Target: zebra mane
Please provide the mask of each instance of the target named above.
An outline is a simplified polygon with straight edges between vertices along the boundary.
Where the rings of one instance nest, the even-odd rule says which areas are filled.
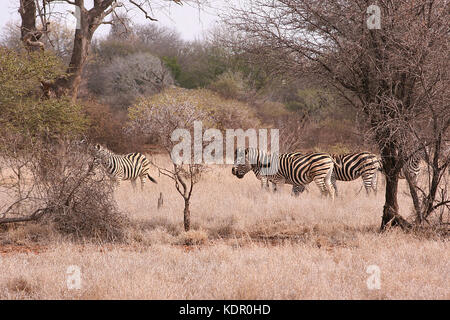
[[[100,156],[102,158],[106,158],[112,156],[116,156],[116,154],[112,151],[106,147],[102,145],[99,144],[95,146],[96,154]],[[98,150],[97,148],[98,145]]]

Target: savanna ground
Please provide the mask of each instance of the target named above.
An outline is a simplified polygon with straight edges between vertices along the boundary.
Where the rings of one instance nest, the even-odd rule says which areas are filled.
[[[309,191],[298,198],[290,196],[290,186],[283,186],[278,193],[261,192],[259,182],[251,172],[241,181],[231,175],[231,166],[212,166],[195,188],[191,206],[192,230],[186,234],[183,230],[183,201],[170,180],[153,172],[158,181],[157,185],[147,182],[143,193],[133,194],[131,184],[125,180],[116,190],[116,199],[120,208],[130,219],[126,242],[109,244],[75,243],[58,236],[49,228],[33,224],[11,227],[5,232],[0,233],[0,299],[450,299],[449,274],[450,245],[447,239],[392,229],[383,233],[378,233],[384,200],[383,178],[379,178],[379,195],[366,197],[361,180],[339,184],[341,196],[334,202],[321,199],[316,185],[309,185]],[[405,181],[400,180],[399,203],[404,217],[411,216],[411,205]],[[369,290],[366,282],[370,275],[366,271],[370,265],[379,266],[381,273],[381,289]],[[78,266],[81,271],[81,289],[68,289],[68,266]],[[160,191],[163,195],[165,205],[156,209]],[[155,162],[164,163],[165,159],[158,156]]]

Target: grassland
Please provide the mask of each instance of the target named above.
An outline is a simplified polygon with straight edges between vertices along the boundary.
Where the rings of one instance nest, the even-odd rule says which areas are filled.
[[[251,172],[242,181],[232,177],[230,166],[214,166],[196,187],[191,206],[193,231],[183,232],[183,202],[170,180],[153,172],[159,184],[147,183],[143,193],[133,194],[130,182],[122,182],[116,191],[116,199],[121,210],[129,217],[128,240],[124,243],[73,243],[54,233],[50,227],[28,225],[11,228],[0,233],[0,299],[450,299],[450,243],[445,239],[394,230],[378,233],[383,203],[383,182],[379,181],[381,193],[366,198],[365,192],[360,190],[361,180],[340,184],[341,197],[334,202],[322,199],[315,185],[309,185],[309,191],[298,198],[292,197],[288,186],[283,186],[277,194],[261,191],[259,182]],[[370,275],[366,271],[369,265],[377,265],[381,272],[381,289],[369,291],[366,282]],[[81,269],[81,288],[69,290],[67,284],[67,268],[73,264]],[[412,211],[405,181],[401,181],[399,200],[403,216],[408,217]],[[158,211],[157,204],[160,191],[163,195],[164,205]]]

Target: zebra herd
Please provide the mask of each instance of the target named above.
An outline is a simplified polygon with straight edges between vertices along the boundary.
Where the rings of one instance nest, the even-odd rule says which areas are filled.
[[[382,170],[381,160],[374,154],[367,152],[363,152],[344,154],[309,153],[305,154],[299,152],[280,154],[270,154],[254,148],[236,149],[235,158],[235,164],[232,169],[232,174],[239,178],[243,178],[246,173],[253,171],[255,175],[261,182],[262,187],[267,186],[270,181],[275,192],[277,183],[284,183],[293,185],[292,192],[296,195],[304,191],[307,184],[314,181],[323,195],[330,196],[333,200],[338,194],[336,181],[352,181],[361,177],[367,194],[373,191],[376,195],[377,187],[377,173]],[[408,160],[399,177],[405,179],[404,170],[408,170],[415,184],[419,173],[420,157],[416,156]]]
[[[382,164],[376,155],[368,152],[361,152],[337,155],[317,152],[313,153],[296,152],[280,154],[270,154],[255,148],[238,148],[235,153],[232,174],[239,178],[243,178],[248,172],[253,171],[257,179],[261,180],[261,187],[268,187],[270,181],[275,192],[278,184],[292,184],[292,192],[296,195],[306,190],[306,185],[314,181],[323,196],[330,196],[333,200],[338,194],[336,181],[352,181],[361,177],[367,194],[377,191],[377,173],[382,170]],[[143,190],[146,177],[152,182],[157,183],[149,174],[150,162],[142,153],[131,153],[123,155],[116,154],[99,144],[92,146],[93,154],[103,165],[111,176],[117,179],[130,180],[135,191],[138,177],[141,182],[141,190]],[[403,171],[407,169],[415,184],[419,173],[420,157],[415,156],[409,159],[398,178],[406,178]]]
[[[246,173],[253,170],[257,178],[261,179],[263,177],[274,184],[292,184],[299,192],[306,185],[314,181],[323,195],[329,195],[334,199],[334,188],[331,182],[334,161],[331,156],[325,153],[319,153],[303,154],[299,152],[280,154],[268,154],[260,150],[252,148],[237,149],[235,153],[235,164],[232,169],[232,174],[239,178],[243,178]]]

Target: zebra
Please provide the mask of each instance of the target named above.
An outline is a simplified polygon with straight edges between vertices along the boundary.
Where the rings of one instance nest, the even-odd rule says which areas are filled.
[[[302,190],[304,186],[314,181],[323,195],[329,195],[334,199],[334,190],[331,180],[331,175],[333,171],[334,161],[331,156],[325,153],[314,153],[304,154],[298,153],[276,154],[269,154],[263,151],[253,148],[248,148],[244,149],[240,148],[235,151],[235,163],[232,169],[232,174],[241,179],[247,173],[252,170],[257,176],[262,174],[266,176],[268,180],[276,184],[281,183],[292,184],[296,190]]]
[[[265,189],[268,190],[270,189],[269,185],[269,181],[272,185],[272,188],[273,192],[277,192],[277,183],[268,179],[267,175],[263,174],[261,174],[261,172],[260,168],[254,166],[253,171],[257,179],[260,180],[261,185],[261,189]],[[292,190],[292,194],[296,196],[297,196],[305,190],[308,190],[302,185],[293,185]],[[297,151],[296,153],[291,153],[285,155],[289,156],[287,155],[299,154]],[[268,154],[265,155],[268,156]]]
[[[359,153],[339,154],[331,154],[331,156],[334,160],[336,162],[331,179],[337,196],[338,192],[336,181],[352,181],[361,177],[367,194],[368,196],[372,188],[375,195],[377,192],[377,171],[380,171],[381,166],[381,162],[376,155],[368,152],[357,152]]]
[[[277,185],[275,182],[271,182],[265,175],[260,175],[259,170],[255,170],[254,173],[257,179],[260,180],[261,184],[261,189],[264,189],[269,190],[270,188],[269,181],[272,185],[272,188],[273,192],[277,192]],[[296,196],[297,196],[301,193],[306,190],[308,191],[306,187],[303,185],[293,185],[292,190],[292,194]]]
[[[146,177],[155,184],[157,181],[149,175],[150,162],[148,160],[143,154],[137,152],[123,155],[117,155],[105,147],[104,147],[99,144],[94,145],[94,153],[96,158],[100,159],[102,163],[107,170],[109,174],[116,178],[123,180],[130,180],[134,191],[136,191],[136,179],[140,177],[141,185],[141,191],[143,190],[144,184],[144,180]]]
[[[405,172],[406,169],[411,178],[414,185],[416,185],[418,180],[418,178],[420,171],[420,163],[421,159],[420,155],[417,153],[408,158],[408,159],[399,174],[399,179],[406,179]]]

